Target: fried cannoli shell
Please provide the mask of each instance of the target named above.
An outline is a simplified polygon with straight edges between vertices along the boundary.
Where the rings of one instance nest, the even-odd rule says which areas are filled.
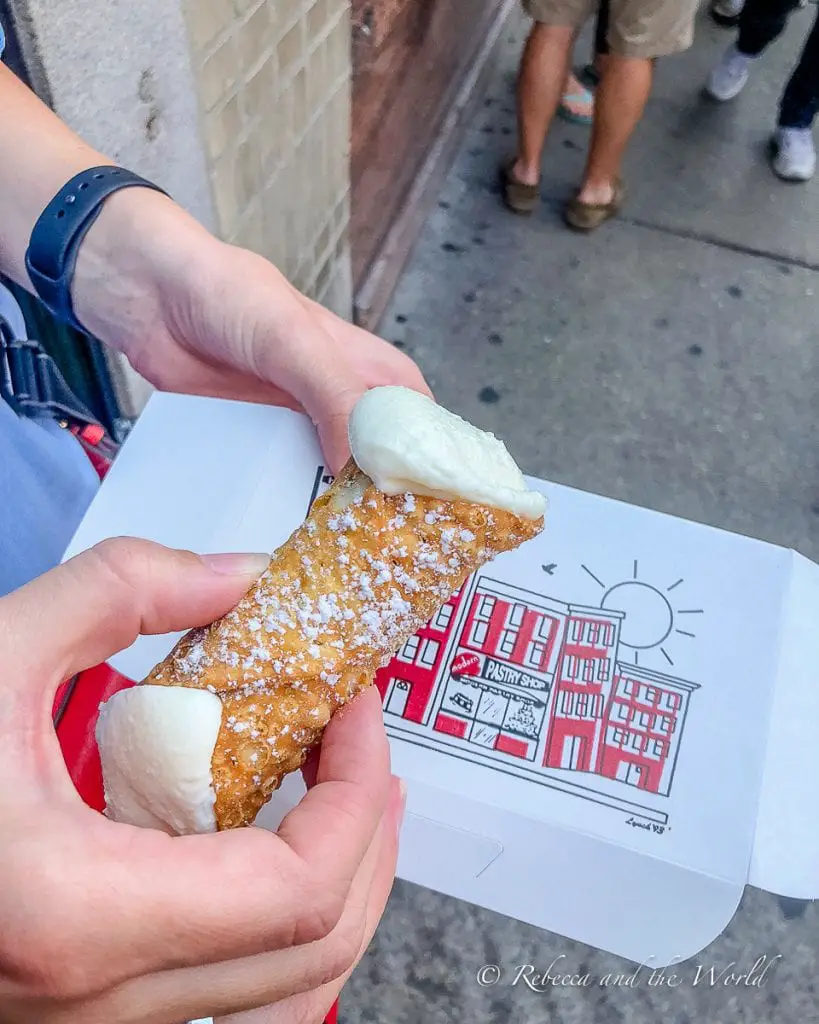
[[[392,496],[381,493],[351,460],[328,491],[315,502],[307,519],[273,555],[267,570],[233,611],[209,627],[189,632],[145,680],[145,684],[204,689],[222,701],[222,719],[211,761],[216,826],[222,830],[250,824],[286,775],[300,767],[335,712],[365,687],[400,648],[477,569],[496,556],[539,534],[544,522],[476,504],[407,494]]]

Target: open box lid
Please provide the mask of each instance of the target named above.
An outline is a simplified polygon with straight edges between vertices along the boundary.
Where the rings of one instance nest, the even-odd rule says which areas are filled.
[[[541,537],[498,559],[472,578],[379,676],[395,771],[407,780],[409,794],[398,875],[641,962],[661,966],[693,955],[722,933],[749,882],[782,894],[805,898],[819,896],[819,776],[808,757],[819,721],[819,567],[785,549],[553,484],[533,481],[550,499],[546,530]],[[309,421],[288,411],[227,401],[158,394],[152,397],[74,538],[67,557],[108,536],[129,534],[199,551],[272,550],[301,522],[315,496],[330,481]],[[166,654],[178,637],[144,637],[112,660],[113,667],[136,681]],[[291,779],[260,817],[271,828],[300,793],[300,781]]]

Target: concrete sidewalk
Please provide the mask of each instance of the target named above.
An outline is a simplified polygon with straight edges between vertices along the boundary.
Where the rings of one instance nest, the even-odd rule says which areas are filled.
[[[588,131],[557,123],[544,159],[543,207],[530,219],[518,219],[502,210],[496,186],[497,165],[514,144],[513,81],[525,27],[518,17],[511,22],[490,85],[380,331],[417,358],[442,402],[504,438],[527,471],[564,483],[787,545],[819,561],[819,179],[806,186],[785,186],[771,175],[764,154],[780,91],[813,17],[813,8],[797,13],[786,36],[765,58],[744,95],[723,108],[700,96],[706,73],[732,37],[702,17],[694,50],[661,63],[655,94],[627,162],[630,199],[624,217],[586,239],[563,229],[559,205],[580,178]],[[398,883],[371,951],[343,994],[342,1019],[397,1024],[581,1022],[585,1024],[714,1024],[807,1024],[818,1021],[819,908],[748,889],[731,927],[698,961],[721,969],[733,961],[748,968],[762,954],[783,956],[764,988],[554,989],[541,995],[519,986],[481,989],[474,978],[481,964],[532,964],[543,970],[564,953],[567,970],[599,976],[628,968],[614,957],[407,884]]]

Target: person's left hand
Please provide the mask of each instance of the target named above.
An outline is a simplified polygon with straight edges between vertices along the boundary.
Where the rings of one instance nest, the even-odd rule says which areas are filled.
[[[332,314],[294,289],[271,263],[256,254],[219,241],[164,196],[144,189],[128,189],[110,198],[80,251],[73,289],[74,307],[79,320],[100,339],[123,351],[136,370],[159,389],[281,405],[304,411],[313,419],[332,470],[337,472],[348,455],[346,428],[350,410],[368,388],[392,383],[428,393],[428,386],[414,362],[386,342]]]

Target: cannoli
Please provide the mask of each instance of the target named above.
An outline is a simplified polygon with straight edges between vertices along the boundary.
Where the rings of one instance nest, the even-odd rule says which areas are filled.
[[[102,706],[97,731],[109,817],[178,834],[222,830],[250,824],[286,775],[300,767],[335,712],[374,680],[375,674],[473,572],[497,555],[540,533],[546,500],[530,488],[502,443],[417,393],[386,386],[369,391],[354,408],[350,423],[351,459],[327,492],[315,501],[306,520],[273,555],[268,568],[234,610],[210,626],[189,632],[140,685],[119,693]]]

